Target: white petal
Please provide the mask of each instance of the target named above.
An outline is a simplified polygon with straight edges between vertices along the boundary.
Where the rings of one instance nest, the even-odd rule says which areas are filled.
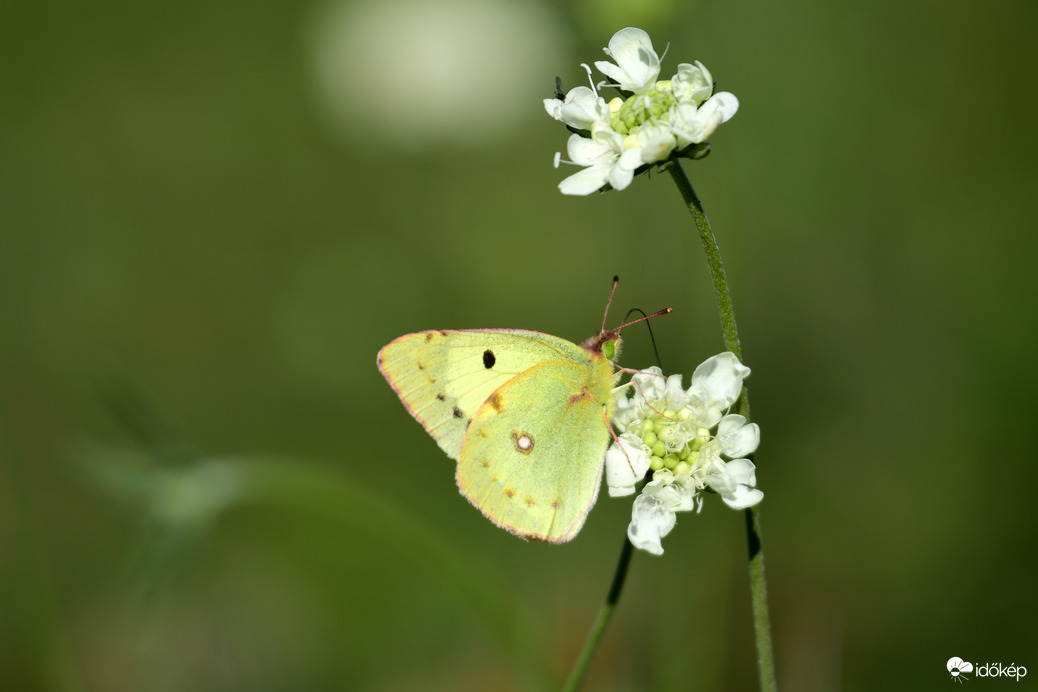
[[[628,536],[634,546],[656,555],[661,555],[663,551],[661,541],[673,528],[676,523],[676,515],[662,506],[653,496],[642,494],[634,502],[632,509],[632,519],[628,529]]]
[[[543,99],[543,103],[546,111],[553,119],[560,120],[561,116],[561,110],[564,102],[554,97],[553,98]]]
[[[642,158],[642,147],[632,147],[624,150],[620,156],[618,162],[620,166],[626,170],[633,171],[643,165]]]
[[[743,416],[736,414],[731,414],[726,416],[720,421],[715,439],[722,452],[731,458],[742,457],[755,451],[759,445],[760,437],[759,426],[753,423],[748,424]]]
[[[633,169],[629,170],[619,165],[615,165],[609,173],[608,180],[613,189],[618,190],[623,190],[630,184],[633,179]]]
[[[609,124],[610,115],[609,109],[605,101],[589,88],[581,86],[573,88],[566,96],[565,101],[560,109],[559,119],[567,124],[582,130],[593,130]]]
[[[595,66],[619,85],[622,90],[644,93],[653,87],[659,74],[660,66],[658,55],[653,51],[651,40],[647,33],[640,29],[629,27],[618,31],[610,40],[609,45],[605,52],[616,60],[617,65],[602,61],[596,61]]]
[[[660,534],[658,529],[648,525],[648,522],[637,522],[632,520],[628,528],[628,538],[635,547],[655,555],[662,555],[664,551],[662,547]]]
[[[615,395],[615,407],[612,419],[612,424],[621,434],[627,432],[633,424],[641,418],[638,407],[633,399],[620,392]]]
[[[708,104],[714,104],[722,116],[722,122],[726,122],[732,118],[738,110],[739,106],[738,98],[729,92],[719,92],[708,99],[704,106]]]
[[[678,64],[678,70],[671,81],[672,92],[676,100],[680,102],[688,102],[694,105],[699,105],[710,96],[713,88],[711,75],[702,63],[696,61],[695,65],[684,63]]]
[[[735,509],[744,509],[755,505],[763,499],[763,492],[755,488],[756,482],[754,465],[747,459],[737,459],[726,463],[723,471],[710,475],[707,481],[713,489],[721,495],[723,501],[729,506]]]
[[[697,425],[707,429],[712,428],[718,424],[728,406],[722,402],[712,401],[707,401],[697,396],[690,391],[688,408],[693,412],[692,419]]]
[[[572,161],[578,165],[585,166],[611,164],[616,155],[611,148],[594,139],[590,139],[573,133],[567,141],[567,154]]]
[[[764,496],[763,492],[755,488],[750,488],[740,484],[732,493],[722,495],[722,500],[730,507],[734,509],[746,509],[754,506],[760,503]]]
[[[672,111],[672,122],[674,133],[678,138],[680,144],[686,146],[692,143],[700,143],[706,141],[723,121],[718,104],[711,105],[711,100],[704,103],[702,107],[696,108],[694,102],[688,101],[677,105]]]
[[[687,395],[682,385],[682,376],[679,374],[668,376],[666,382],[666,386],[664,399],[668,408],[678,411],[687,405]]]
[[[637,395],[645,400],[652,401],[662,399],[666,391],[666,384],[667,380],[662,376],[662,370],[656,366],[652,366],[641,371],[633,376],[634,388]]]
[[[612,153],[618,156],[624,152],[624,148],[623,137],[618,133],[610,128],[600,128],[591,135],[593,139],[609,149]]]
[[[708,359],[695,369],[692,378],[692,384],[689,391],[690,397],[694,394],[704,395],[705,400],[713,402],[725,402],[724,406],[729,406],[736,401],[741,391],[743,379],[750,375],[750,369],[741,364],[737,358],[730,352],[724,352]]]
[[[670,486],[671,492],[669,498],[670,501],[668,507],[672,511],[676,512],[681,511],[690,511],[694,508],[696,492],[690,492],[685,486],[676,484]]]
[[[634,494],[635,484],[643,478],[649,467],[651,450],[644,444],[641,438],[633,433],[625,433],[619,437],[620,444],[614,442],[605,453],[605,473],[610,496],[623,496]]]
[[[736,459],[726,463],[725,471],[729,479],[736,483],[751,486],[756,486],[755,467],[752,462],[747,459]]]
[[[623,89],[630,90],[623,85],[631,83],[631,78],[622,68],[607,61],[595,61],[595,67]],[[606,83],[605,82],[598,84],[599,88],[603,87]]]
[[[655,472],[652,480],[643,488],[642,495],[654,498],[659,507],[671,512],[684,511],[690,511],[694,505],[694,498],[697,493],[694,482],[692,482],[688,473],[676,475],[665,468]]]
[[[610,172],[610,166],[603,165],[586,168],[568,177],[559,183],[558,188],[562,194],[582,196],[588,195],[602,188],[605,184]]]
[[[713,85],[713,80],[712,76],[710,72],[702,62],[696,60],[695,65],[699,70],[702,76],[703,83],[708,86],[712,91]]]
[[[655,69],[658,75],[659,59],[652,46],[651,38],[644,30],[633,27],[627,27],[615,33],[609,42],[607,54],[616,60],[617,64],[629,74],[633,75],[642,71]]]
[[[677,145],[674,135],[666,133],[654,137],[642,147],[641,158],[641,163],[649,164],[664,160],[668,157]]]

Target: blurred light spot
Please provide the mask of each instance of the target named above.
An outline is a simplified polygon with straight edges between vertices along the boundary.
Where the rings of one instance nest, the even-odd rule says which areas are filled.
[[[544,6],[530,0],[445,0],[437,3],[424,0],[364,0],[352,2],[339,1],[321,6],[313,14],[306,34],[319,100],[335,131],[353,144],[418,149],[442,148],[457,144],[480,146],[496,138],[512,136],[513,128],[519,121],[544,116],[540,100],[552,94],[555,75],[565,68],[560,35]]]

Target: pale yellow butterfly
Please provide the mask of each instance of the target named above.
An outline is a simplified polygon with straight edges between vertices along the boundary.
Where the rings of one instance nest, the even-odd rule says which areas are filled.
[[[619,354],[621,328],[672,311],[668,308],[610,330],[604,329],[580,345],[544,333],[514,329],[441,330],[407,334],[386,345],[378,354],[377,366],[413,417],[421,423],[450,457],[458,461],[456,475],[459,490],[494,523],[524,538],[558,543],[568,541],[579,532],[599,493],[605,453],[611,434],[609,420],[614,408],[613,391],[620,374],[612,362]]]

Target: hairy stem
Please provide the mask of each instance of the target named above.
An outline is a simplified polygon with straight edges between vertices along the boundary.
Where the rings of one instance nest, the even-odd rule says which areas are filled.
[[[601,607],[586,641],[584,647],[563,687],[563,692],[574,692],[579,689],[596,650],[604,634],[606,628],[621,594],[633,551],[633,545],[626,536],[624,542],[610,588],[605,601]]]
[[[701,202],[679,162],[675,159],[667,167],[693,218],[708,262],[718,304],[725,346],[742,362],[741,346],[729,286],[716,240]],[[752,608],[760,685],[762,692],[775,692],[777,688],[773,649],[767,602],[767,593],[759,511],[756,506],[745,510],[746,525],[749,554],[749,571]],[[740,414],[750,419],[748,392],[744,387],[737,405]]]

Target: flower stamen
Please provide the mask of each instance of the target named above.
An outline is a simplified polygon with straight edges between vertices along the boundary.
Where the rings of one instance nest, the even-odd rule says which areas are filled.
[[[591,88],[591,89],[596,97],[599,96],[598,90],[593,80],[592,71],[590,67],[587,63],[581,63],[580,66],[584,68],[587,74]]]

